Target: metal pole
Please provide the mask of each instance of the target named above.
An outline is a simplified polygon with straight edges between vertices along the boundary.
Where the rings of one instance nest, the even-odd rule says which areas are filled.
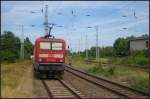
[[[45,34],[48,35],[48,5],[45,5],[45,21],[44,23],[45,27]]]
[[[98,42],[98,26],[94,27],[96,28],[96,59],[97,61],[99,57],[99,53]]]
[[[80,38],[79,40],[79,56],[80,54]]]
[[[21,28],[22,26],[22,33],[21,44],[21,48],[20,53],[21,59],[24,59],[24,26],[22,24]]]
[[[86,58],[88,61],[88,48],[87,37],[87,33],[86,35],[86,39],[85,43],[86,47],[85,50],[86,48]]]
[[[81,51],[82,49],[82,33],[81,31],[81,35],[80,46]]]

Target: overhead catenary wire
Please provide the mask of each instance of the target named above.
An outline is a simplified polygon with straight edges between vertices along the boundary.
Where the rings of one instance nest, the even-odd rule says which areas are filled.
[[[118,11],[123,9],[121,8],[125,9],[125,7],[127,7],[133,3],[130,2],[128,3],[119,9]],[[78,16],[77,14],[76,16]],[[99,23],[98,25],[100,25]],[[84,10],[85,10],[85,9],[84,8]],[[81,12],[81,11],[80,10],[80,12]],[[79,14],[79,13],[78,12],[78,14]],[[113,14],[113,13],[112,12],[112,14]],[[110,15],[111,15],[111,14],[110,13]],[[75,23],[75,20],[74,21]],[[72,23],[73,23],[73,22],[72,21]]]
[[[58,10],[61,6],[62,1],[60,1],[55,8],[51,13],[49,16],[49,18],[53,19],[52,18],[56,15],[54,15]],[[45,5],[49,5],[49,3],[44,3],[44,0],[43,3]],[[50,5],[50,7],[51,7],[51,6]]]

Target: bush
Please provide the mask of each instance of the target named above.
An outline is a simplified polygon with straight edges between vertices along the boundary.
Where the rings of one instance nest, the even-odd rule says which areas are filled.
[[[129,56],[128,62],[129,60],[131,65],[139,66],[143,66],[143,67],[148,65],[149,62],[148,57],[148,50],[144,50],[140,51],[136,51],[132,52],[130,58]]]
[[[7,62],[15,62],[15,60],[20,58],[20,46],[21,42],[19,38],[18,37],[14,35],[15,34],[9,31],[4,31],[2,35],[1,36],[1,49],[0,47],[1,53],[0,52],[1,57],[1,61],[4,62],[4,61]],[[33,54],[33,47],[34,47],[32,43],[30,41],[28,37],[24,40],[24,51],[25,59],[29,59],[31,57],[29,56]]]
[[[15,62],[15,61],[17,57],[15,54],[9,51],[3,51],[3,53],[1,53],[1,56],[3,56],[2,59],[2,61],[7,61],[9,63],[13,62],[11,63]]]
[[[114,48],[110,46],[106,46],[108,47],[104,47],[100,48],[100,56],[103,57],[110,57],[115,55]]]
[[[141,57],[148,57],[148,53],[149,55],[148,50],[142,50],[140,51],[133,51],[131,54],[131,56],[138,57],[136,56]]]
[[[8,31],[4,31],[2,35],[1,36],[1,59],[3,63],[3,61],[7,62],[5,61],[10,62],[15,62],[16,59],[19,58],[20,44],[20,39],[13,34],[12,32]]]
[[[117,64],[127,64],[127,59],[129,58],[124,57],[120,58],[116,57],[117,58],[112,58],[111,62]]]
[[[111,75],[113,75],[115,71],[115,68],[114,67],[110,67],[108,70],[108,73]]]
[[[105,68],[96,66],[96,67],[91,68],[87,71],[94,74],[96,74],[106,76],[112,76],[115,72],[115,68],[113,67],[107,67]]]
[[[145,67],[149,64],[148,56],[147,58],[148,54],[147,56],[148,51],[146,50],[142,50],[144,51],[134,51],[130,56],[122,57],[111,58],[111,62],[117,64],[124,64],[132,66],[136,66]]]
[[[135,57],[134,59],[135,65],[140,66],[144,66],[148,65],[148,58],[144,57]]]

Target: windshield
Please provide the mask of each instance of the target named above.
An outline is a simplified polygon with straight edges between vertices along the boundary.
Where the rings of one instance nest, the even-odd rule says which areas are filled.
[[[56,42],[52,42],[52,50],[62,50],[63,46],[63,44],[61,43]]]
[[[51,43],[49,42],[40,42],[40,49],[51,49]]]
[[[40,42],[40,49],[53,50],[62,50],[63,48],[63,43],[57,42]]]

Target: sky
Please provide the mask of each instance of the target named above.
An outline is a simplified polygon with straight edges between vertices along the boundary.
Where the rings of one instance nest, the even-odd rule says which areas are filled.
[[[44,27],[43,22],[44,24],[44,13],[41,12],[41,9],[45,10],[45,5],[48,5],[48,19],[49,23],[53,23],[57,24],[53,28],[51,33],[57,38],[61,38],[65,39],[70,48],[74,51],[82,51],[93,46],[95,46],[96,42],[96,30],[95,26],[98,26],[98,45],[101,47],[109,46],[113,46],[114,43],[117,38],[131,36],[131,35],[138,36],[149,33],[149,1],[1,1],[1,34],[4,31],[11,31],[20,38],[24,37],[24,38],[28,37],[34,45],[35,39],[45,35]],[[25,26],[24,27],[24,34],[22,34],[22,30],[21,25]],[[32,14],[31,11],[37,12]],[[58,26],[64,26],[62,27],[56,27]],[[93,28],[87,28],[91,26]],[[126,27],[128,29],[122,29]],[[87,40],[85,39],[87,34]],[[34,27],[31,26],[34,25]]]

